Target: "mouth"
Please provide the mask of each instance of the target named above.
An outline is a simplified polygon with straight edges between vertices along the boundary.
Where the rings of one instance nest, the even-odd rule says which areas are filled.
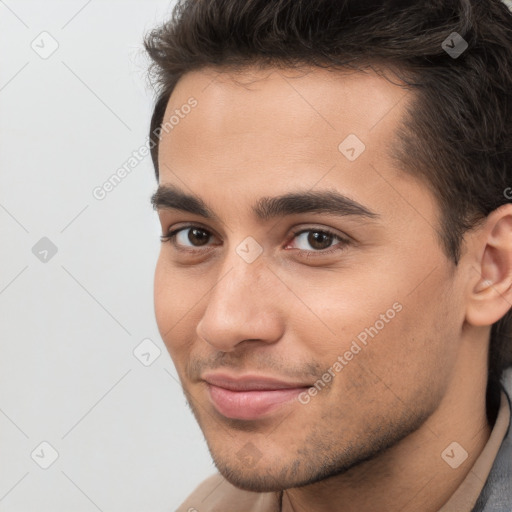
[[[252,375],[233,377],[224,374],[207,374],[203,378],[207,385],[208,393],[211,403],[220,414],[230,419],[253,420],[260,418],[269,414],[297,399],[298,395],[309,388],[312,384],[285,382],[275,378]]]

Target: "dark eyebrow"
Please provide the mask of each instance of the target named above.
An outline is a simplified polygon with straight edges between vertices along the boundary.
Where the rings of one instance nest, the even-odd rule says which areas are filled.
[[[337,192],[330,190],[319,191],[292,192],[280,196],[260,198],[252,208],[253,213],[260,221],[267,221],[276,217],[304,213],[323,213],[341,216],[355,216],[373,219],[381,216],[357,202]],[[212,220],[221,221],[218,217],[206,204],[200,197],[186,193],[176,187],[167,185],[160,185],[151,198],[151,203],[155,210],[166,209],[180,210]]]

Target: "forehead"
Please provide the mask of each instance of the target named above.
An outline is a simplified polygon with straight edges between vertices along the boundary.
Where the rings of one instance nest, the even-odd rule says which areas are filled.
[[[259,69],[250,67],[236,72],[208,68],[185,74],[178,83],[170,98],[164,118],[168,119],[193,96],[197,99],[198,105],[193,112],[192,120],[182,125],[190,126],[200,118],[201,132],[213,139],[233,135],[241,135],[241,130],[264,137],[266,133],[281,132],[290,137],[312,138],[312,128],[335,132],[340,135],[349,130],[364,137],[395,109],[409,92],[371,71],[361,72],[350,70],[337,71],[318,68],[305,68],[300,70],[271,68]],[[187,126],[182,126],[177,132],[182,132]]]
[[[172,120],[172,129],[163,133],[159,154],[167,164],[184,165],[192,160],[208,159],[210,167],[226,167],[227,161],[234,165],[245,155],[251,155],[251,160],[299,162],[309,158],[318,161],[319,156],[335,165],[340,157],[339,144],[351,134],[356,135],[368,149],[385,151],[392,137],[395,125],[401,114],[408,92],[373,72],[333,71],[318,68],[297,70],[270,68],[262,69],[248,68],[235,73],[207,68],[185,74],[178,83],[168,103],[163,122]],[[187,105],[192,97],[198,103],[192,110]]]
[[[304,189],[333,188],[363,204],[383,204],[383,212],[388,206],[404,210],[403,197],[411,194],[410,185],[416,185],[418,195],[427,195],[426,188],[412,182],[398,170],[388,155],[393,144],[395,131],[411,96],[410,92],[374,72],[332,71],[317,68],[297,70],[271,68],[263,69],[248,68],[235,73],[208,68],[186,74],[178,83],[169,101],[163,123],[175,116],[172,129],[163,133],[159,150],[160,183],[174,184],[181,188],[202,192],[205,199],[227,200],[235,212],[254,202],[254,198],[285,193],[298,183]],[[388,185],[399,176],[406,182],[400,194],[400,184]],[[192,97],[197,104],[193,109],[182,107],[190,103]],[[351,155],[346,153],[347,145],[354,150]],[[425,208],[432,211],[433,205],[429,204]]]

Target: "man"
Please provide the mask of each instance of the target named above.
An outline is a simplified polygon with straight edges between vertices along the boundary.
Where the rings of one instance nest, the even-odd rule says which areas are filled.
[[[145,37],[159,89],[150,132],[158,189],[152,197],[162,228],[162,247],[155,274],[155,312],[160,332],[176,367],[187,401],[201,427],[218,472],[202,482],[178,511],[267,512],[512,511],[512,449],[510,445],[512,248],[512,14],[500,0],[417,1],[185,0],[176,6],[172,19]]]

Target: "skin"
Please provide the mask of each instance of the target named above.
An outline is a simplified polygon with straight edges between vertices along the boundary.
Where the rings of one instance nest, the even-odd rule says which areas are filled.
[[[438,239],[439,212],[435,198],[421,181],[399,170],[388,154],[397,127],[411,94],[374,73],[246,68],[235,74],[206,68],[183,76],[170,98],[164,121],[193,95],[199,105],[168,133],[163,133],[159,153],[160,182],[199,195],[221,220],[215,222],[194,214],[159,207],[162,234],[190,223],[207,231],[206,242],[185,229],[175,242],[182,248],[197,248],[195,257],[164,241],[156,267],[154,287],[155,312],[159,330],[176,367],[186,398],[203,432],[215,464],[222,475],[236,487],[261,492],[284,490],[283,511],[437,511],[463,481],[492,432],[484,411],[490,326],[505,314],[511,304],[512,204],[498,209],[465,237],[461,262],[456,266],[445,254]],[[231,420],[219,414],[210,401],[202,373],[221,369],[237,375],[249,372],[312,385],[349,349],[352,341],[397,302],[403,307],[334,378],[305,405],[295,401],[258,420]],[[318,213],[300,213],[263,222],[252,216],[251,207],[261,197],[295,191],[334,189],[379,214],[377,219],[342,217]],[[335,238],[318,249],[308,241],[309,232],[293,237],[295,228],[317,230],[327,229],[351,241],[346,244]],[[337,148],[351,132],[364,142],[366,150],[352,163]],[[455,440],[469,455],[457,469],[450,467],[440,455]],[[250,265],[235,250],[250,235],[264,250]],[[322,252],[338,245],[342,250],[322,256]],[[252,464],[236,453],[253,454]]]

